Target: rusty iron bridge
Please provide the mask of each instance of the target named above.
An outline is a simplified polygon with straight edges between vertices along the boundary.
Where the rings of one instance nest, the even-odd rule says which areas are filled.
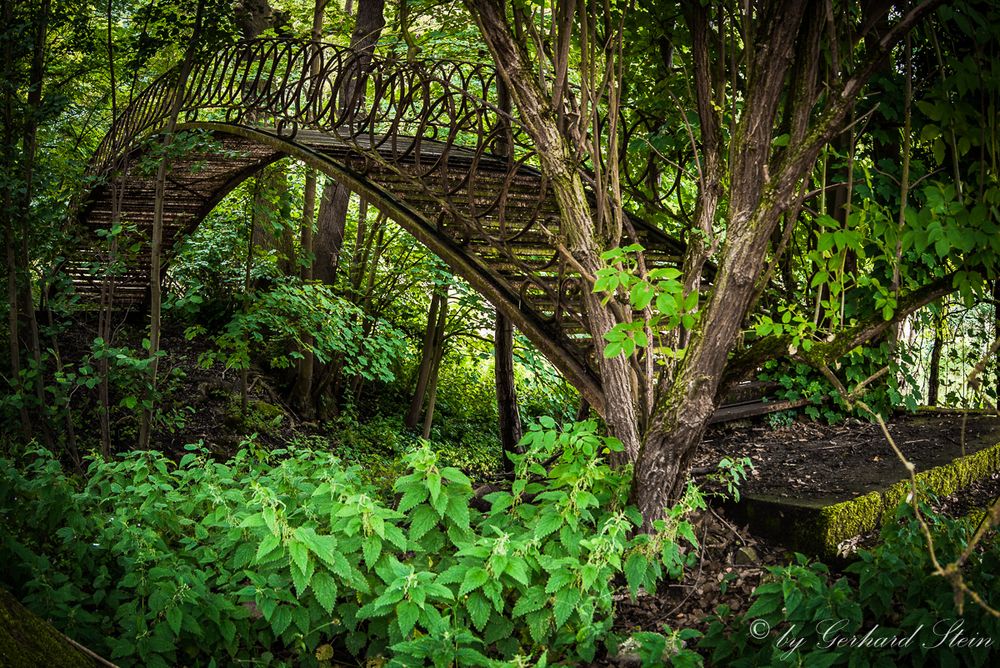
[[[560,236],[560,215],[550,186],[538,169],[534,146],[506,101],[495,68],[476,64],[373,57],[333,44],[265,39],[231,45],[204,62],[195,63],[185,77],[178,66],[151,84],[119,115],[95,155],[88,171],[96,184],[80,203],[76,217],[82,243],[64,265],[83,300],[98,301],[112,289],[116,305],[145,301],[150,283],[149,240],[153,222],[156,181],[155,161],[163,142],[156,140],[179,109],[177,131],[200,130],[207,140],[171,160],[163,196],[163,256],[168,263],[173,249],[238,184],[280,158],[292,155],[365,198],[432,251],[514,323],[600,413],[604,407],[595,346],[589,334],[580,291],[588,288],[552,241]],[[644,246],[647,268],[677,264],[684,247],[658,229],[633,217],[634,240]],[[139,248],[110,277],[107,232],[117,219],[130,228]]]

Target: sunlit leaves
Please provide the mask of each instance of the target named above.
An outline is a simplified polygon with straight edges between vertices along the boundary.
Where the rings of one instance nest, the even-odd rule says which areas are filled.
[[[633,316],[631,321],[619,322],[609,331],[604,334],[605,345],[602,354],[609,359],[620,355],[631,356],[655,343],[656,339],[668,331],[680,327],[691,329],[696,325],[699,305],[699,294],[693,291],[685,293],[684,285],[678,280],[682,273],[676,268],[658,268],[648,272],[645,277],[638,275],[637,253],[643,252],[642,246],[636,244],[606,251],[601,258],[610,264],[598,270],[593,292],[605,295],[603,301],[606,305],[620,292],[627,300]]]

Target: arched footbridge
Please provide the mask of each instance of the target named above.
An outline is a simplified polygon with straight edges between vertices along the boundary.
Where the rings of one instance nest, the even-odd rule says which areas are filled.
[[[177,130],[200,130],[200,140],[170,160],[164,188],[162,253],[168,262],[173,248],[238,184],[281,157],[294,156],[361,195],[426,246],[508,317],[600,412],[603,400],[594,344],[589,335],[581,299],[582,281],[552,241],[560,236],[560,216],[550,187],[539,170],[532,143],[502,100],[495,69],[483,65],[373,58],[336,45],[269,39],[236,44],[191,67],[185,76],[180,66],[152,83],[120,114],[97,151],[89,170],[96,184],[81,201],[76,218],[82,242],[64,265],[82,298],[97,301],[110,282],[101,266],[109,260],[105,231],[118,219],[134,234],[140,248],[113,277],[114,302],[119,305],[144,301],[150,284],[149,241],[154,215],[158,138],[178,109]],[[677,263],[682,245],[636,218],[631,222],[650,268]]]

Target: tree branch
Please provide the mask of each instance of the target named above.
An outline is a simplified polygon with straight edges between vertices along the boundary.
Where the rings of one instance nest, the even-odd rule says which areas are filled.
[[[920,308],[953,291],[953,274],[948,274],[910,293],[901,299],[891,320],[882,319],[881,313],[874,314],[871,318],[841,332],[830,341],[818,342],[807,352],[802,350],[797,353],[804,361],[818,368],[841,357],[854,348],[871,341]],[[720,391],[750,375],[764,362],[787,354],[793,338],[787,335],[765,337],[731,359],[726,369]]]

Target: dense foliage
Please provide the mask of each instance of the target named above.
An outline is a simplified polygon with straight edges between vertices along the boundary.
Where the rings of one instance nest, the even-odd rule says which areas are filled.
[[[708,497],[688,476],[707,423],[731,386],[744,379],[765,381],[769,399],[794,401],[796,408],[770,415],[771,425],[859,416],[872,420],[923,404],[992,409],[1000,397],[1000,9],[988,1],[804,4],[796,0],[578,3],[570,0],[237,0],[0,0],[0,221],[6,350],[0,368],[0,581],[61,630],[122,665],[332,665],[339,662],[403,665],[570,665],[630,652],[646,665],[727,665],[985,662],[977,649],[823,652],[816,624],[842,618],[841,635],[925,628],[959,615],[954,583],[934,574],[925,541],[904,506],[877,546],[843,572],[803,559],[774,569],[742,616],[719,610],[704,640],[692,629],[615,633],[616,600],[646,594],[681,575],[700,558],[692,523]],[[516,330],[505,350],[502,313],[370,200],[288,156],[250,169],[211,194],[211,209],[167,252],[154,251],[151,216],[112,215],[86,256],[101,296],[86,303],[65,260],[81,248],[77,221],[97,180],[87,167],[106,133],[149,83],[193,60],[211,63],[217,49],[258,37],[332,42],[407,63],[448,59],[484,66],[484,89],[438,100],[443,119],[457,99],[489,98],[481,127],[517,127],[524,168],[539,171],[560,225],[556,233],[538,224],[501,243],[522,244],[542,286],[582,315],[575,324],[543,309],[531,315],[594,345],[580,355],[604,393],[603,420],[550,361],[560,346],[542,351]],[[186,129],[141,137],[137,174],[159,177],[148,199],[162,214],[178,160],[200,175],[200,156],[223,150],[210,131]],[[998,548],[994,530],[967,555],[961,572],[997,607]],[[966,523],[931,519],[941,564],[963,553],[972,540]],[[996,620],[965,601],[963,632],[1000,641]],[[748,463],[723,460],[722,472],[707,474],[736,500]],[[469,87],[462,70],[430,66],[424,90]],[[163,271],[129,301],[115,282],[155,266]],[[434,142],[443,136],[433,123],[400,130]],[[639,217],[656,231],[643,240],[631,228]],[[669,245],[673,266],[647,267]]]
[[[827,566],[798,555],[794,564],[769,568],[769,581],[755,590],[753,604],[740,616],[721,608],[700,646],[717,665],[748,666],[773,665],[848,666],[986,666],[996,654],[1000,620],[957,594],[946,579],[933,574],[928,548],[909,504],[900,504],[894,521],[884,526],[881,544],[870,550],[861,550],[842,576],[835,576]],[[1000,577],[1000,543],[994,535],[982,549],[973,553],[969,567],[976,589],[995,605]],[[940,517],[933,520],[932,530],[938,559],[949,561],[963,553],[977,527],[977,523]]]
[[[356,467],[346,467],[335,456],[313,449],[272,452],[265,458],[252,449],[242,450],[227,462],[215,461],[196,445],[176,464],[156,453],[134,453],[116,461],[94,460],[84,481],[67,475],[47,451],[32,447],[15,461],[3,459],[0,494],[3,523],[4,582],[72,635],[124,665],[219,665],[248,658],[276,665],[326,665],[336,657],[388,657],[397,665],[489,665],[492,659],[587,661],[605,644],[611,644],[612,587],[622,575],[633,595],[683,571],[698,544],[685,515],[704,504],[694,486],[654,535],[633,534],[640,519],[626,501],[626,474],[609,467],[605,458],[621,448],[614,440],[594,434],[594,423],[579,423],[560,430],[550,423],[530,430],[511,490],[487,495],[485,510],[472,503],[471,481],[458,469],[441,465],[426,444],[410,452],[390,498],[381,497]]]

